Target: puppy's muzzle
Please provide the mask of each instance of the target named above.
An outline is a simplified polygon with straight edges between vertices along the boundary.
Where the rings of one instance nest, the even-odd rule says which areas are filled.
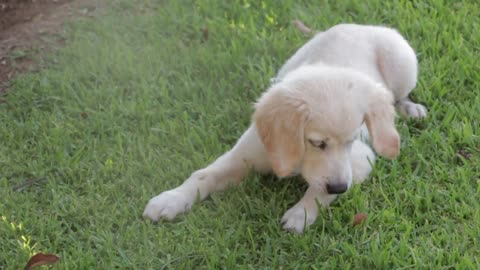
[[[326,185],[326,189],[328,194],[341,194],[347,191],[348,187],[349,186],[345,183],[329,183],[327,184]]]

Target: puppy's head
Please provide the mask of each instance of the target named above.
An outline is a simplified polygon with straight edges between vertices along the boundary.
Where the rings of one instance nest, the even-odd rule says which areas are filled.
[[[395,114],[392,95],[386,90],[370,82],[357,82],[355,77],[349,81],[342,78],[315,76],[315,79],[303,79],[286,83],[280,83],[272,87],[258,100],[253,118],[260,138],[265,147],[274,173],[280,177],[285,177],[297,171],[301,173],[308,183],[330,194],[337,194],[345,192],[352,183],[352,173],[350,157],[353,142],[357,138],[361,125],[366,122],[375,150],[384,157],[393,158],[399,154],[400,139],[395,128]]]

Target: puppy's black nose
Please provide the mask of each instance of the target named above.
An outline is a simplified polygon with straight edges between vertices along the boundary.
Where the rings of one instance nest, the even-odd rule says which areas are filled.
[[[328,183],[330,184],[326,184],[326,189],[329,195],[330,194],[341,194],[347,191],[348,187],[348,185],[344,183],[338,183],[332,184]]]

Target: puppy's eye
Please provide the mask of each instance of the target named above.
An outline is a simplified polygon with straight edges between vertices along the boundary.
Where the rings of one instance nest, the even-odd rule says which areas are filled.
[[[325,150],[327,146],[327,145],[326,141],[322,140],[314,140],[308,139],[309,143],[313,145],[313,146],[322,150]]]

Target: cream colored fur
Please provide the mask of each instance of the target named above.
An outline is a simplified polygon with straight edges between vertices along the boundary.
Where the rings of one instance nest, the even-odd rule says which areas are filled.
[[[355,182],[362,183],[368,176],[376,156],[362,137],[368,136],[374,149],[379,155],[394,159],[400,152],[400,139],[395,127],[395,103],[403,114],[414,117],[423,117],[427,114],[424,107],[409,100],[408,95],[416,85],[417,75],[417,62],[414,52],[402,36],[394,30],[385,27],[342,24],[318,34],[297,51],[280,70],[273,85],[258,99],[252,119],[252,124],[240,138],[233,148],[208,166],[193,173],[182,185],[162,193],[149,201],[144,211],[144,216],[155,221],[164,218],[169,220],[191,208],[198,195],[203,200],[212,192],[223,190],[230,185],[240,182],[252,168],[261,173],[274,172],[279,178],[300,173],[309,185],[303,198],[285,213],[281,221],[285,229],[300,233],[315,221],[318,212],[317,203],[326,207],[335,199],[336,195],[343,192]]]

